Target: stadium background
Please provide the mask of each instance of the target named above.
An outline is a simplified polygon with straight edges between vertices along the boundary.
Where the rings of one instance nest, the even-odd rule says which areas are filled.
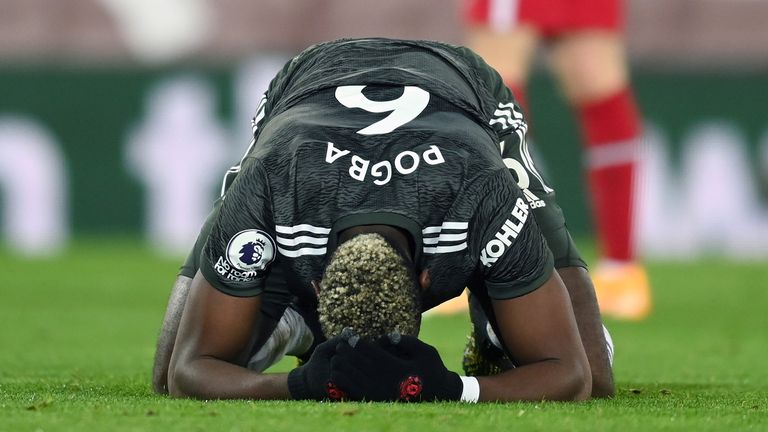
[[[512,425],[523,430],[766,430],[768,426],[768,339],[768,109],[768,4],[763,0],[629,0],[628,38],[634,82],[646,122],[639,233],[654,291],[654,312],[642,323],[607,321],[617,343],[617,399],[583,404],[521,404],[466,407],[444,404],[423,407],[257,403],[212,403],[170,400],[151,394],[149,379],[155,340],[175,271],[218,189],[222,171],[239,157],[249,142],[249,120],[258,99],[277,67],[309,44],[338,37],[381,36],[434,39],[462,43],[463,33],[457,0],[0,0],[0,430],[206,430],[295,429],[300,422],[319,430],[495,430]],[[560,203],[589,260],[594,257],[575,126],[549,76],[538,69],[530,93],[539,159],[558,191]],[[422,336],[439,349],[449,367],[459,371],[467,318],[434,316],[426,320]]]
[[[8,247],[31,255],[52,254],[80,235],[142,234],[159,250],[177,255],[190,245],[217,189],[221,171],[238,159],[249,140],[249,118],[270,77],[286,59],[312,43],[347,36],[373,35],[434,39],[461,43],[463,35],[458,1],[266,1],[208,0],[155,2],[118,0],[0,0],[0,184],[2,188],[2,237]],[[646,162],[640,183],[639,243],[646,256],[686,258],[710,253],[753,258],[768,257],[768,119],[765,114],[768,56],[767,4],[758,1],[676,0],[629,1],[628,34],[635,86],[646,121]],[[541,163],[556,187],[573,232],[587,236],[591,230],[582,184],[579,146],[575,126],[547,74],[536,74],[531,89],[536,141]]]

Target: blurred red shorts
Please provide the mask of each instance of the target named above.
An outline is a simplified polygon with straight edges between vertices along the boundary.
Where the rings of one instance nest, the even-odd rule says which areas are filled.
[[[526,24],[534,26],[541,34],[549,37],[576,30],[595,29],[609,30],[618,32],[623,30],[623,0],[464,0],[464,17],[466,22],[471,25],[488,25],[499,30],[504,30],[512,28],[518,24]]]

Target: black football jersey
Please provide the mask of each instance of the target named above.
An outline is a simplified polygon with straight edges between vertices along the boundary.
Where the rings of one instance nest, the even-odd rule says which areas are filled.
[[[338,40],[312,47],[289,62],[274,79],[254,118],[254,141],[240,164],[230,171],[224,187],[223,201],[201,256],[200,271],[215,288],[234,296],[257,296],[265,290],[265,282],[277,267],[289,290],[297,297],[315,297],[309,281],[319,280],[336,245],[338,232],[354,226],[376,224],[393,225],[411,233],[418,270],[430,269],[432,298],[437,302],[458,295],[471,280],[481,280],[490,298],[514,298],[536,289],[552,274],[553,258],[531,212],[531,199],[522,192],[499,151],[504,132],[516,143],[523,139],[525,123],[508,90],[508,101],[499,103],[496,86],[504,86],[471,51],[439,43],[380,39]]]

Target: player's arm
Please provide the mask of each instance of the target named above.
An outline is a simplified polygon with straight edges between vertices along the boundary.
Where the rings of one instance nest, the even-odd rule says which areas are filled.
[[[576,401],[590,398],[591,380],[588,362],[582,346],[564,286],[550,266],[543,284],[528,294],[507,300],[493,300],[494,313],[504,317],[499,320],[500,334],[507,350],[515,350],[518,367],[497,375],[481,377],[462,377],[446,368],[436,349],[412,336],[391,335],[372,342],[357,338],[337,345],[336,354],[331,361],[331,381],[351,400],[386,401],[414,401],[459,400],[469,402],[486,401],[497,402],[554,400],[563,401]]]
[[[310,359],[303,365],[294,369],[288,374],[270,374],[260,373],[243,367],[252,336],[260,324],[262,295],[243,297],[224,293],[210,283],[199,271],[192,282],[180,324],[169,368],[168,379],[169,393],[175,397],[188,397],[202,399],[300,399],[324,400],[329,397],[326,386],[330,378],[330,363],[339,339],[331,339],[317,346]]]
[[[481,202],[478,213],[482,217],[475,223],[483,223],[487,227],[481,238],[480,262],[487,292],[492,308],[498,334],[507,354],[517,367],[497,375],[477,378],[480,384],[480,400],[583,400],[590,396],[592,383],[589,363],[581,340],[568,293],[553,265],[553,258],[534,216],[520,189],[511,180],[508,172],[502,171],[488,180],[486,198]]]
[[[265,170],[257,160],[245,159],[239,174],[226,192],[199,258],[199,269],[192,281],[178,328],[168,373],[169,394],[176,397],[217,398],[284,399],[290,397],[297,399],[320,399],[324,398],[330,360],[329,346],[320,345],[307,363],[288,374],[261,374],[243,367],[254,335],[260,325],[262,294],[270,267],[277,254],[268,179]]]
[[[608,397],[613,395],[615,391],[607,342],[604,335],[602,321],[593,285],[585,264],[581,258],[566,226],[562,211],[557,203],[555,191],[547,186],[533,164],[533,160],[527,155],[525,128],[521,125],[517,131],[502,136],[502,156],[506,165],[514,176],[518,185],[524,192],[527,202],[535,216],[543,236],[554,256],[556,268],[568,292],[581,339],[589,359],[593,382],[593,397]]]
[[[286,375],[260,374],[243,367],[251,337],[258,328],[260,316],[261,296],[265,276],[276,253],[268,226],[271,219],[267,178],[261,166],[252,160],[243,162],[235,180],[203,229],[204,241],[197,262],[199,268],[191,282],[179,324],[168,373],[169,392],[172,396],[203,398],[252,398],[283,399],[289,396]],[[246,261],[237,260],[239,256],[247,257]]]
[[[152,382],[154,390],[159,394],[168,394],[168,386],[167,381],[169,365],[179,325],[192,281],[200,266],[200,254],[212,227],[217,218],[222,200],[217,200],[212,211],[208,216],[189,255],[181,268],[170,295],[158,339],[154,361]]]
[[[536,167],[527,143],[527,127],[522,110],[497,72],[471,51],[465,50],[465,54],[499,105],[488,108],[490,124],[497,133],[501,154],[505,164],[524,193],[555,260],[555,266],[568,291],[581,338],[589,360],[593,383],[593,397],[610,397],[615,391],[611,363],[601,317],[592,282],[590,277],[565,224],[563,213],[556,200],[556,194]]]
[[[557,270],[567,289],[583,346],[588,357],[592,378],[592,397],[602,398],[614,396],[615,392],[615,387],[609,350],[604,331],[600,312],[591,278],[585,268],[580,266],[568,266],[559,268]]]
[[[153,388],[157,394],[168,394],[168,373],[170,360],[172,355],[179,325],[189,291],[192,279],[183,275],[179,275],[174,284],[169,299],[166,311],[158,339],[153,367],[152,382]]]
[[[583,400],[589,398],[592,384],[588,361],[578,331],[567,292],[558,274],[553,271],[550,277],[537,289],[523,296],[505,300],[493,300],[492,304],[498,323],[501,339],[507,351],[513,353],[517,367],[497,375],[477,378],[480,386],[479,401],[544,400]]]
[[[558,276],[550,267],[542,285],[527,294],[512,299],[492,301],[495,314],[503,316],[499,321],[500,333],[507,350],[515,349],[518,367],[498,375],[482,377],[462,377],[446,368],[436,349],[412,336],[391,335],[372,342],[355,338],[336,346],[336,354],[331,361],[331,380],[350,400],[387,401],[414,401],[459,400],[471,402],[482,401],[529,401],[550,400],[571,401],[588,399],[591,388],[589,366],[577,330],[566,291]]]
[[[261,129],[266,122],[268,111],[273,101],[279,94],[279,85],[284,82],[283,77],[287,68],[287,64],[278,75],[270,84],[268,92],[263,95],[257,106],[251,125],[253,133],[253,138],[240,161],[225,172],[223,178],[220,193],[220,199],[216,201],[214,208],[203,226],[195,244],[172,288],[162,325],[158,339],[153,367],[152,380],[153,389],[159,394],[168,394],[168,369],[179,325],[191,284],[193,278],[199,267],[199,257],[213,223],[218,216],[218,210],[222,202],[221,199],[234,181],[242,168],[243,161],[255,145]]]
[[[225,294],[213,287],[199,272],[192,282],[188,299],[180,324],[169,372],[169,388],[171,396],[210,399],[249,398],[256,399],[285,399],[290,397],[286,374],[262,374],[251,371],[239,365],[243,352],[259,320],[261,297],[237,297]]]
[[[153,388],[160,394],[168,394],[168,379],[169,365],[172,355],[182,315],[192,282],[192,278],[180,275],[175,282],[169,301],[158,341],[153,370]],[[231,168],[225,173],[221,189],[221,197],[223,197],[243,169],[245,159],[256,144],[261,130],[268,120],[272,108],[282,93],[288,82],[287,78],[294,62],[289,60],[270,83],[268,89],[259,102],[251,124],[253,135],[253,139],[239,163]],[[183,269],[190,276],[196,272],[200,265],[200,254],[214,222],[218,219],[218,207],[223,203],[220,199],[203,227],[194,248]]]

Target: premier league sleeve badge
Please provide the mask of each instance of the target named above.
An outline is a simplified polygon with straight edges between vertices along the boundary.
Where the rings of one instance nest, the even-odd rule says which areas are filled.
[[[275,242],[269,234],[261,230],[256,229],[242,230],[234,235],[227,244],[225,256],[226,262],[220,258],[215,267],[218,274],[231,281],[246,282],[253,280],[274,260],[276,247]]]

